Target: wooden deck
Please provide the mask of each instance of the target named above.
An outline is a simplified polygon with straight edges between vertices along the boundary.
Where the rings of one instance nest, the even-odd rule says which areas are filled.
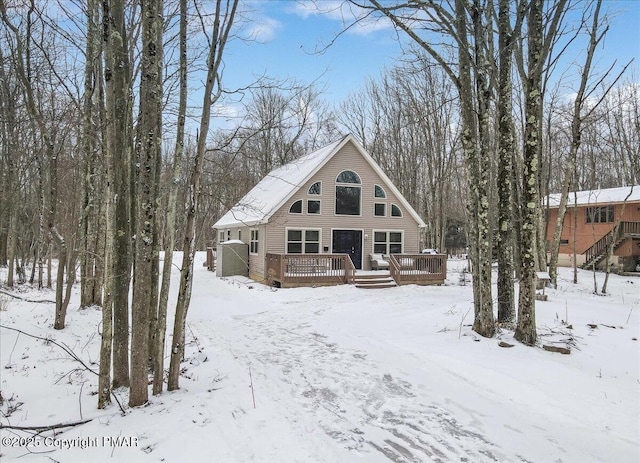
[[[328,285],[353,284],[357,272],[348,254],[280,254],[268,253],[266,257],[266,270],[267,280],[281,287],[317,286]],[[446,256],[442,254],[433,255],[425,254],[396,254],[389,256],[390,270],[391,275],[398,285],[414,284],[421,285],[442,285],[446,277]]]
[[[349,255],[345,254],[278,254],[268,253],[266,257],[266,274],[267,278],[281,287],[289,287],[334,285],[352,283],[355,275],[355,268]]]
[[[442,254],[391,254],[389,257],[391,275],[398,285],[414,284],[421,285],[442,285],[446,277],[446,255]]]

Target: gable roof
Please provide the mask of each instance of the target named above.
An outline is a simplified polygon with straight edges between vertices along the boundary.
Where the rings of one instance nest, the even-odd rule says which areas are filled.
[[[214,224],[212,228],[226,228],[240,226],[252,226],[268,222],[271,216],[277,211],[312,177],[327,163],[348,143],[352,143],[377,174],[381,177],[386,186],[396,195],[403,206],[416,221],[420,227],[425,227],[424,223],[416,212],[397,189],[388,177],[352,135],[348,135],[343,138],[313,152],[303,156],[270,172],[253,188],[230,210]]]
[[[620,203],[624,202],[628,195],[631,193],[626,202],[640,201],[640,185],[614,188],[580,191],[576,193],[578,206],[585,205],[590,205],[614,203]],[[561,194],[558,193],[549,195],[548,202],[550,208],[554,208],[559,207]],[[574,193],[570,192],[568,198],[567,207],[574,206]],[[546,197],[545,204],[546,206]]]

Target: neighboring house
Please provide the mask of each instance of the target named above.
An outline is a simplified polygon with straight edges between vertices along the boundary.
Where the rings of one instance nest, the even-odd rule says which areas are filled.
[[[426,226],[419,216],[373,159],[352,136],[348,135],[342,139],[304,156],[269,173],[213,226],[218,232],[218,243],[240,239],[249,245],[249,276],[257,281],[269,280],[285,286],[346,283],[353,277],[356,269],[371,270],[370,254],[382,254],[397,264],[395,270],[401,270],[402,264],[395,258],[402,254],[408,260],[402,261],[425,273],[425,263],[419,255],[420,228]],[[445,263],[439,259],[440,273],[445,271]],[[436,283],[442,283],[445,278],[439,275]],[[438,259],[442,256],[425,256]]]
[[[616,271],[634,271],[640,259],[640,186],[633,186],[598,190],[577,192],[577,206],[573,192],[569,193],[567,207],[561,237],[558,266],[573,266],[574,232],[575,227],[575,249],[577,264],[585,268],[591,268],[595,264],[597,268],[603,268],[606,261],[607,244],[613,242],[614,249],[612,265]],[[560,198],[558,193],[549,196],[549,218],[547,232],[547,242],[551,243],[557,216]],[[620,219],[620,226],[617,236],[612,236],[613,229]]]

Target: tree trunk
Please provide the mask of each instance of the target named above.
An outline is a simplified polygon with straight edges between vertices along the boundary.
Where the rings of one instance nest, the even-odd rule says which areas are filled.
[[[187,314],[190,302],[193,273],[193,262],[195,251],[195,217],[197,209],[202,170],[202,164],[206,148],[206,142],[210,121],[211,106],[219,99],[222,90],[219,85],[222,59],[227,41],[235,16],[238,0],[233,0],[231,5],[227,4],[223,12],[222,0],[217,0],[212,34],[207,61],[207,79],[205,85],[203,101],[203,110],[200,121],[200,128],[196,154],[190,180],[189,191],[187,195],[187,211],[186,228],[183,249],[183,257],[179,291],[174,324],[168,384],[168,390],[174,390],[179,388],[180,363],[184,354],[184,345],[183,340]],[[217,86],[215,96],[212,90]]]
[[[165,224],[166,240],[161,289],[159,299],[156,328],[157,334],[153,356],[154,369],[153,394],[156,395],[162,393],[164,374],[164,349],[168,301],[173,255],[175,244],[175,228],[177,201],[178,181],[181,175],[185,128],[187,95],[187,0],[180,0],[180,51],[179,82],[180,90],[178,114],[178,124],[173,162],[169,190],[167,218]]]
[[[15,226],[16,218],[16,213],[17,209],[14,207],[9,215],[9,219],[7,235],[7,251],[8,263],[7,286],[11,288],[15,285],[14,278],[15,263],[16,245]]]
[[[473,330],[485,337],[493,337],[495,330],[491,281],[491,246],[489,220],[490,199],[489,194],[490,165],[488,155],[490,93],[486,66],[488,62],[485,58],[483,41],[486,37],[486,29],[482,21],[481,6],[479,1],[475,0],[472,13],[474,36],[475,58],[474,73],[476,81],[475,95],[477,102],[475,110],[472,103],[473,93],[471,85],[461,98],[461,103],[466,105],[464,110],[466,114],[463,118],[463,126],[467,128],[463,134],[463,145],[465,149],[471,201],[472,233],[475,237],[470,241],[475,248],[474,281],[475,311]],[[468,51],[461,43],[459,54],[461,80],[471,74],[471,64]],[[461,37],[466,31],[466,14],[461,0],[456,1],[458,28]],[[468,128],[476,126],[477,142],[473,141],[470,136],[473,132]],[[462,99],[470,99],[466,103],[462,103]],[[477,126],[474,119],[477,118]]]
[[[539,123],[542,113],[542,68],[541,55],[543,46],[542,25],[542,14],[543,4],[542,0],[532,0],[528,20],[528,59],[529,69],[524,81],[525,101],[525,120],[522,201],[522,229],[520,246],[521,250],[521,264],[517,327],[514,337],[526,345],[534,345],[537,339],[535,312],[536,267],[537,263],[536,245],[538,210],[540,208],[538,187],[539,153],[541,138]]]
[[[104,171],[105,185],[103,198],[104,222],[104,244],[103,275],[105,275],[102,305],[102,330],[100,354],[98,393],[98,408],[105,408],[111,401],[111,369],[113,346],[113,295],[115,283],[113,278],[114,262],[113,255],[115,247],[115,236],[114,229],[115,225],[114,184],[113,154],[110,148],[111,142],[104,151]],[[106,139],[111,141],[113,128],[107,123],[104,129],[107,134]],[[89,10],[92,4],[95,0],[90,0]],[[101,106],[101,112],[106,109]],[[101,89],[103,85],[99,84]]]
[[[584,66],[582,70],[580,84],[574,103],[571,128],[571,142],[569,154],[563,174],[561,195],[550,252],[549,272],[553,286],[557,288],[557,270],[560,242],[566,211],[571,181],[575,174],[575,167],[578,151],[581,145],[582,125],[584,117],[582,111],[586,100],[585,95],[590,74],[593,58],[597,47],[604,35],[598,35],[599,15],[601,0],[597,0],[594,11],[592,27],[589,33],[590,39]]]
[[[157,264],[155,253],[157,200],[157,167],[161,160],[161,120],[162,86],[162,33],[163,27],[161,2],[143,2],[142,7],[142,35],[143,47],[140,88],[140,125],[141,143],[139,172],[137,180],[136,214],[135,267],[132,313],[131,365],[131,379],[129,405],[133,407],[145,404],[148,400],[149,328],[151,314],[155,313],[157,301],[152,289],[158,285],[151,280],[158,275],[153,266]]]
[[[513,35],[510,30],[510,0],[499,0],[498,26],[499,30],[499,55],[498,98],[497,106],[499,159],[497,184],[498,192],[498,227],[497,248],[498,270],[497,288],[498,304],[498,323],[513,323],[515,316],[515,306],[513,246],[513,218],[512,205],[514,201],[511,185],[514,152],[511,77]]]
[[[573,283],[576,284],[578,283],[577,258],[577,235],[578,217],[577,192],[574,188],[574,198],[573,221],[573,274]]]
[[[129,65],[128,36],[125,26],[125,6],[127,2],[123,0],[103,0],[104,77],[106,88],[106,122],[107,145],[113,178],[111,204],[113,208],[111,230],[113,237],[107,237],[106,247],[113,243],[112,265],[105,268],[105,280],[112,280],[110,297],[113,302],[113,388],[129,386],[129,293],[131,273],[131,219],[130,180],[131,148],[132,144],[131,99],[130,85],[131,79]]]
[[[607,247],[606,251],[607,255],[606,258],[606,272],[605,277],[601,291],[602,295],[607,293],[608,282],[611,269],[610,266],[613,256],[614,249],[619,232],[620,227],[626,206],[629,198],[633,193],[634,186],[632,185],[628,194],[625,198],[621,206],[620,212],[617,220],[611,232],[612,236],[612,240]]]

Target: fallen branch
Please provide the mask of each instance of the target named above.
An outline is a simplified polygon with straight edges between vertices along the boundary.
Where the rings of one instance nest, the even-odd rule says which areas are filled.
[[[24,298],[11,293],[7,292],[3,290],[0,290],[0,294],[3,294],[14,298],[23,301],[33,303],[51,303],[55,304],[55,301],[51,300],[33,300]]]
[[[85,424],[93,420],[93,418],[89,419],[71,422],[65,423],[60,423],[51,425],[39,426],[21,426],[5,425],[0,423],[0,429],[7,429],[24,431],[28,431],[41,432],[57,429],[77,426],[80,425]]]
[[[74,360],[78,362],[88,371],[94,373],[97,377],[98,373],[85,364],[83,360],[78,357],[69,347],[64,344],[59,343],[50,338],[46,338],[35,335],[33,335],[18,329],[4,325],[0,325],[0,328],[2,328],[18,332],[18,333],[23,334],[29,337],[51,343],[62,349],[65,352]]]

